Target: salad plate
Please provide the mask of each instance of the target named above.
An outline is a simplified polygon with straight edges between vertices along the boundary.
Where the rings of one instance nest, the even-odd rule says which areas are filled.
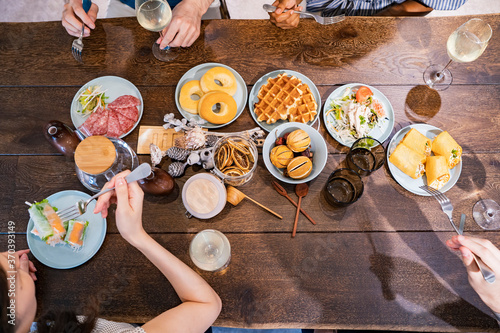
[[[350,147],[358,138],[348,134],[347,135],[338,130],[338,127],[344,126],[348,127],[347,122],[342,119],[337,119],[335,112],[332,112],[333,107],[332,105],[334,101],[337,102],[343,98],[351,89],[356,89],[364,86],[369,88],[373,93],[373,100],[379,102],[385,112],[385,116],[379,116],[377,121],[373,125],[369,125],[369,122],[363,119],[363,125],[361,125],[366,134],[359,137],[366,136],[372,137],[382,143],[389,137],[394,126],[394,111],[392,106],[386,96],[377,89],[371,86],[360,83],[350,83],[342,86],[333,91],[326,100],[323,109],[323,119],[328,132],[336,141],[345,146]],[[349,97],[345,97],[349,100],[356,100]],[[369,126],[375,126],[370,129]]]
[[[442,130],[432,125],[424,124],[414,124],[403,128],[394,135],[387,147],[387,164],[390,171],[395,180],[405,189],[415,194],[423,196],[430,196],[430,194],[420,188],[420,186],[427,185],[427,178],[425,174],[421,177],[417,179],[414,179],[407,175],[393,164],[389,161],[389,157],[406,134],[413,128],[417,130],[426,137],[432,140],[444,130]],[[454,168],[449,170],[450,175],[450,179],[439,191],[443,193],[451,189],[455,185],[459,178],[462,170],[462,161],[460,161]]]
[[[276,128],[281,125],[290,122],[287,120],[279,120],[272,124],[268,124],[264,121],[262,122],[257,120],[257,117],[254,111],[254,105],[259,102],[258,94],[261,87],[267,83],[268,78],[276,78],[280,74],[285,73],[289,75],[293,75],[299,79],[304,83],[308,85],[317,104],[317,113],[315,118],[311,121],[306,124],[312,126],[317,123],[318,117],[320,112],[321,104],[321,96],[316,86],[309,78],[302,74],[296,71],[288,70],[280,69],[282,70],[276,70],[266,74],[263,76],[255,83],[250,92],[248,100],[248,106],[252,117],[257,124],[266,131],[270,132]]]
[[[123,78],[115,76],[103,76],[90,81],[81,87],[75,95],[72,101],[70,114],[73,124],[77,129],[85,122],[89,115],[82,115],[81,113],[83,106],[79,101],[79,97],[87,88],[95,86],[101,86],[102,90],[105,91],[105,95],[107,98],[106,103],[108,104],[112,102],[117,98],[123,95],[131,95],[137,97],[142,104],[137,107],[139,112],[139,116],[133,127],[126,133],[119,136],[120,139],[126,136],[134,130],[141,119],[143,114],[144,104],[142,96],[137,87],[129,81]],[[79,132],[86,136],[81,131]]]
[[[200,80],[205,73],[212,68],[217,67],[224,67],[231,71],[235,77],[237,84],[237,92],[232,96],[236,102],[237,106],[237,112],[235,117],[229,122],[222,124],[215,124],[208,122],[200,125],[201,127],[210,129],[223,127],[235,121],[242,113],[245,107],[248,94],[246,84],[241,75],[232,68],[223,64],[217,63],[205,63],[194,67],[187,71],[181,78],[176,86],[175,97],[176,106],[183,117],[189,120],[193,119],[199,121],[203,119],[198,115],[193,114],[186,111],[180,106],[179,99],[181,89],[188,81],[195,80]]]
[[[68,269],[76,267],[86,262],[95,255],[103,243],[106,233],[107,226],[105,218],[102,218],[100,214],[92,214],[97,201],[92,201],[88,206],[86,213],[77,218],[77,220],[88,221],[89,224],[86,230],[83,247],[76,251],[66,244],[58,244],[53,247],[47,244],[38,237],[31,233],[34,226],[34,221],[30,218],[27,229],[27,240],[28,246],[36,259],[46,266],[58,269]],[[50,205],[61,210],[75,204],[79,199],[87,200],[91,196],[83,192],[74,190],[66,190],[51,195],[47,197]]]

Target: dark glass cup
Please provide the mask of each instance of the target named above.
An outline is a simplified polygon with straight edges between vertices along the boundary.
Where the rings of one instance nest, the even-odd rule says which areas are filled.
[[[355,141],[351,147],[347,156],[347,160],[348,166],[362,176],[367,176],[378,169],[383,166],[385,159],[385,149],[379,141],[375,139],[367,137],[363,137]]]
[[[364,190],[364,186],[360,176],[356,171],[345,168],[334,170],[329,177],[323,191],[326,199],[332,206],[346,206],[355,202],[360,198]]]

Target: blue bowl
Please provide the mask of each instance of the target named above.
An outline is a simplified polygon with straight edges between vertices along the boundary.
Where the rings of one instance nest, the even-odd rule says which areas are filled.
[[[265,165],[269,172],[277,179],[286,183],[295,184],[306,183],[316,178],[322,171],[325,167],[328,155],[328,151],[325,141],[319,132],[310,126],[306,124],[295,122],[289,122],[281,125],[272,130],[267,137],[262,148],[262,153]],[[283,175],[284,169],[279,169],[272,164],[270,158],[270,152],[275,146],[276,139],[297,129],[301,129],[307,132],[311,140],[311,147],[310,149],[313,154],[313,168],[310,175],[303,179],[294,179]]]

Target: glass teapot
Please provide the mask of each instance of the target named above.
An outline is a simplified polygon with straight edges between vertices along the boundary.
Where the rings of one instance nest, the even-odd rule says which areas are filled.
[[[140,164],[136,154],[127,143],[120,139],[101,136],[90,136],[81,141],[76,148],[74,158],[75,158],[76,172],[79,180],[85,187],[94,192],[99,192],[102,188],[113,176],[126,169],[133,170]]]

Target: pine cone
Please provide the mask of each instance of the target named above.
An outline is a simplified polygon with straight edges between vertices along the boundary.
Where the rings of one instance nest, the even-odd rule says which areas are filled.
[[[215,135],[210,135],[206,136],[206,145],[210,147],[212,147],[216,145],[214,144],[218,141],[219,137]]]
[[[168,168],[168,174],[169,174],[173,177],[179,177],[183,175],[185,170],[185,164],[181,162],[174,162],[170,164]]]
[[[186,140],[186,148],[191,150],[195,150],[204,146],[206,141],[206,136],[204,130],[198,126],[196,126],[191,130],[187,132],[185,136]]]
[[[166,153],[168,157],[170,157],[172,160],[183,161],[189,156],[190,152],[188,150],[176,147],[172,147],[168,149]]]

